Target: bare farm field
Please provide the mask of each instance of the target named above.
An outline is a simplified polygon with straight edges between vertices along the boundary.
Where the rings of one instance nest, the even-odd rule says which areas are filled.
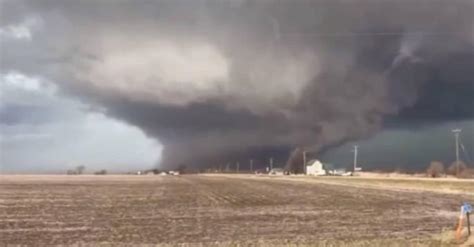
[[[474,202],[470,187],[454,193],[440,191],[396,190],[386,187],[363,186],[370,184],[370,180],[359,181],[357,187],[345,180],[289,179],[281,177],[184,175],[180,176],[60,176],[40,176],[2,175],[0,179],[0,244],[47,246],[52,245],[157,245],[275,245],[368,246],[404,246],[421,245],[438,246],[451,244],[437,238],[442,232],[452,230],[456,223],[460,204],[465,201]]]

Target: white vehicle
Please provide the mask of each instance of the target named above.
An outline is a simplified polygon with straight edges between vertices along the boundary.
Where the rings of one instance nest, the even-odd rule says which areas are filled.
[[[269,174],[272,175],[284,175],[284,169],[278,168],[272,168],[274,169],[270,170]]]
[[[178,171],[169,171],[169,174],[172,175],[180,175],[180,172]]]

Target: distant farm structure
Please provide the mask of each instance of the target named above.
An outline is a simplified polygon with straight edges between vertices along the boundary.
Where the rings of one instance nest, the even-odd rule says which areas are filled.
[[[326,175],[326,170],[324,169],[323,162],[322,164],[319,160],[313,159],[315,160],[310,160],[306,165],[306,175],[312,175],[317,176],[322,175]]]

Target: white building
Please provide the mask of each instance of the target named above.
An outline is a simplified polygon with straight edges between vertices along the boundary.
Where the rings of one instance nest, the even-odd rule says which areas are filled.
[[[308,175],[312,175],[316,176],[321,175],[325,175],[326,173],[326,171],[325,171],[322,163],[318,160],[311,160],[307,163],[306,170],[306,174]]]

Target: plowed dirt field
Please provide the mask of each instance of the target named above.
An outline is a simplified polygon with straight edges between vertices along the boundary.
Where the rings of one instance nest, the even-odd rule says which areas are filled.
[[[325,241],[331,243],[376,243],[381,240],[406,241],[410,243],[434,244],[433,236],[454,227],[457,219],[459,207],[463,201],[474,201],[474,195],[423,191],[409,191],[369,188],[347,184],[332,184],[277,177],[184,175],[180,176],[57,176],[0,176],[0,244],[25,244],[29,245],[76,244],[94,245],[101,244],[201,244],[205,246],[213,244],[261,244],[266,245],[291,243],[308,244]]]

